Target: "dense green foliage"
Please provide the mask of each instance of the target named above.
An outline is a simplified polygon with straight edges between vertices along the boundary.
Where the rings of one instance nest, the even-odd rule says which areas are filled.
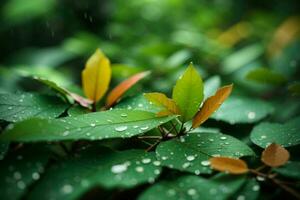
[[[300,53],[300,4],[295,0],[280,1],[154,0],[87,0],[83,1],[51,0],[2,0],[0,7],[1,21],[0,36],[0,198],[11,200],[25,199],[66,200],[89,199],[191,200],[238,199],[300,199]]]

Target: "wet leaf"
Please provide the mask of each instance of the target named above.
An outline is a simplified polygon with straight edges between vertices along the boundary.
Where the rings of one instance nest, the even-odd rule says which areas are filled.
[[[272,170],[278,173],[283,176],[290,177],[288,178],[300,179],[300,162],[298,161],[288,161],[286,164],[277,168],[275,168]]]
[[[151,102],[156,105],[164,108],[165,110],[159,112],[158,115],[159,116],[174,114],[180,114],[180,113],[179,109],[174,100],[171,99],[166,96],[165,94],[161,93],[147,93],[143,95]]]
[[[258,121],[264,118],[268,115],[272,113],[274,110],[273,106],[269,103],[255,98],[248,98],[244,96],[237,96],[231,95],[220,107],[211,117],[212,118],[218,120],[227,122],[231,124],[242,123],[253,123]]]
[[[108,58],[98,49],[97,49],[95,53],[90,57],[86,63],[85,68],[82,72],[82,79],[83,89],[85,94],[88,98],[89,99],[95,102],[99,101],[104,95],[108,89],[111,77],[111,71],[110,62]]]
[[[271,167],[278,167],[283,165],[286,164],[290,157],[290,155],[288,151],[283,147],[280,145],[273,143],[272,143],[262,152],[262,156],[261,158],[262,162]]]
[[[33,117],[48,118],[48,119],[56,117],[63,113],[68,106],[60,99],[58,97],[46,95],[42,95],[30,93],[19,93],[15,94],[9,93],[0,93],[0,119],[11,122],[16,122],[24,120]]]
[[[206,200],[216,200],[214,199],[222,200],[228,199],[233,194],[241,187],[245,180],[245,176],[233,176],[221,174],[221,175],[216,176],[209,180],[201,177],[197,176],[188,175],[179,177],[174,180],[168,181],[166,180],[159,182],[148,189],[137,199],[141,200],[176,200],[180,199],[189,200],[201,199]]]
[[[16,152],[11,152],[13,153],[7,155],[4,160],[1,161],[0,168],[0,185],[1,183],[0,191],[2,199],[11,200],[20,199],[28,191],[27,188],[33,183],[39,179],[41,175],[44,171],[44,167],[49,157],[49,153],[45,150],[45,146],[42,148],[37,148],[37,146],[32,146],[34,147],[29,147],[23,148]]]
[[[111,111],[98,112],[56,119],[49,120],[45,119],[33,118],[17,123],[13,127],[9,127],[0,137],[0,140],[5,141],[20,141],[24,142],[41,141],[50,141],[73,140],[85,139],[90,140],[97,140],[113,138],[128,138],[148,131],[157,127],[157,126],[167,122],[175,118],[175,116],[163,117],[156,117],[155,114],[143,111],[125,110],[109,110]]]
[[[213,169],[219,171],[223,172],[227,172],[231,174],[242,174],[247,173],[249,169],[248,168],[247,164],[242,160],[241,159],[237,159],[226,157],[214,157],[209,159],[210,163],[210,164]]]
[[[157,155],[158,159],[162,162],[162,165],[171,168],[177,169],[183,171],[191,172],[196,174],[205,173],[211,173],[210,164],[209,158],[214,157],[221,157],[219,156],[237,158],[244,156],[250,156],[255,154],[247,145],[235,138],[231,136],[219,133],[205,132],[201,133],[191,133],[178,139],[174,139],[169,141],[163,142],[159,144],[156,150]]]
[[[233,85],[228,85],[219,89],[214,96],[209,97],[204,103],[200,110],[195,116],[193,119],[193,122],[192,127],[195,128],[199,126],[207,120],[221,105],[227,98],[230,94],[232,90]]]
[[[299,125],[300,121],[300,117],[291,120],[284,124],[275,123],[263,122],[254,127],[254,128],[251,133],[250,138],[252,142],[261,147],[264,148],[271,144],[272,143],[274,143],[287,147],[298,145],[300,144],[300,135],[299,133],[300,129]]]
[[[59,94],[67,101],[72,104],[74,103],[74,101],[78,103],[82,106],[85,107],[89,107],[92,102],[92,101],[81,96],[77,94],[71,92],[65,88],[60,86],[54,82],[47,79],[42,78],[40,77],[36,77],[35,75],[34,79],[44,84],[54,91]]]
[[[146,72],[142,72],[134,75],[124,81],[114,88],[108,95],[108,96],[106,100],[106,107],[108,108],[112,106],[121,98],[124,93],[140,80],[147,76],[151,72],[147,71]]]
[[[181,112],[182,116],[182,118],[184,122],[190,120],[195,114],[198,110],[201,103],[204,97],[203,90],[203,83],[201,77],[193,65],[194,64],[190,64],[189,66],[182,76],[178,79],[174,88],[173,87],[173,92],[172,97],[178,106]]]
[[[241,188],[229,199],[244,200],[254,200],[258,199],[258,198],[260,194],[260,186],[258,182],[253,178],[248,178]]]
[[[49,168],[43,177],[30,193],[28,199],[37,200],[43,199],[47,200],[58,199],[63,199],[67,200],[76,199],[80,199],[84,193],[97,186],[101,186],[108,189],[111,188],[131,188],[143,183],[153,183],[157,177],[161,172],[161,168],[153,153],[147,153],[143,150],[127,150],[120,152],[115,152],[111,150],[103,150],[98,147],[91,150],[88,149],[77,157],[72,159],[70,158],[59,163]]]

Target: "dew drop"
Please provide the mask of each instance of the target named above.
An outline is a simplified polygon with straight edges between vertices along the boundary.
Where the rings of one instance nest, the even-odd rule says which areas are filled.
[[[206,160],[205,161],[201,161],[201,165],[205,166],[209,166],[210,165],[210,161]]]
[[[127,114],[126,113],[122,113],[121,116],[122,117],[127,117]]]
[[[226,140],[228,138],[225,136],[220,137],[221,140]]]
[[[189,161],[193,161],[195,158],[195,156],[191,155],[190,155],[185,158]]]
[[[91,123],[90,125],[91,127],[95,127],[97,125],[95,123]]]
[[[251,111],[250,112],[249,111],[247,115],[248,119],[254,119],[256,117],[256,113]]]
[[[127,130],[127,126],[118,126],[120,127],[116,127],[115,130],[119,132],[121,132]]]
[[[144,158],[143,160],[142,158],[142,163],[147,164],[151,162],[151,159],[149,158]]]
[[[146,126],[144,127],[139,128],[142,130],[146,130],[150,127]]]
[[[113,174],[114,173],[117,174],[122,173],[126,171],[128,166],[127,163],[123,163],[125,164],[121,164],[112,166],[111,170]]]
[[[252,188],[253,191],[258,191],[260,188],[260,186],[258,185],[254,185]]]
[[[73,187],[71,185],[67,184],[63,186],[61,190],[62,190],[63,193],[68,194],[72,192],[73,191]]]
[[[141,173],[144,171],[144,168],[140,166],[138,166],[134,169],[138,172]]]
[[[187,194],[192,196],[196,194],[198,192],[193,188],[192,188],[188,190],[187,193]]]

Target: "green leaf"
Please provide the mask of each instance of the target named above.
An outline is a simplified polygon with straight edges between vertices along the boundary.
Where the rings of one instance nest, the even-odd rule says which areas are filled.
[[[230,96],[221,106],[217,111],[215,114],[213,114],[211,118],[227,122],[231,124],[242,123],[253,123],[258,121],[262,119],[273,112],[274,110],[270,103],[263,101],[259,99],[249,98],[241,96]]]
[[[257,181],[253,178],[249,179],[247,179],[243,186],[239,189],[237,193],[232,197],[229,199],[233,199],[240,200],[238,199],[250,200],[254,200],[258,199],[260,191],[260,186]]]
[[[174,88],[173,87],[173,92],[172,97],[180,109],[182,116],[184,122],[190,120],[195,114],[197,112],[202,101],[204,96],[203,91],[203,83],[201,77],[197,71],[191,63],[189,66],[182,76],[178,79]]]
[[[198,199],[205,200],[216,200],[214,199],[222,200],[229,199],[230,196],[241,187],[245,180],[245,176],[235,176],[225,175],[221,174],[220,176],[216,176],[209,180],[201,177],[189,175],[187,176],[183,176],[171,181],[162,181],[154,185],[144,192],[139,198],[139,200],[179,200],[177,199],[192,200]]]
[[[299,172],[300,166],[300,162],[298,161],[289,161],[287,164],[278,168],[273,168],[273,170],[283,176],[290,177],[288,178],[300,179],[300,170]]]
[[[66,160],[50,168],[42,178],[30,194],[28,199],[36,200],[45,199],[43,200],[60,199],[68,200],[71,199],[79,199],[84,193],[97,186],[101,186],[107,188],[131,188],[137,185],[148,182],[153,183],[158,175],[161,173],[161,168],[153,153],[147,153],[143,150],[128,150],[120,152],[114,152],[107,149],[104,151],[98,148],[93,148],[92,150],[88,150],[77,157],[72,159]]]
[[[256,82],[265,84],[278,85],[282,84],[286,82],[286,78],[282,74],[275,72],[270,69],[266,68],[257,68],[252,70],[247,73],[246,78],[249,80],[255,81]]]
[[[33,117],[47,118],[49,119],[54,118],[60,115],[67,108],[67,104],[65,104],[58,98],[54,96],[25,93],[14,94],[10,93],[0,93],[0,119],[11,122],[16,122],[24,120]]]
[[[9,143],[7,142],[0,142],[0,160],[2,160],[5,156],[6,152],[7,152],[9,147]]]
[[[175,116],[163,117],[156,117],[155,114],[143,111],[125,110],[111,110],[109,111],[92,113],[76,116],[50,120],[44,119],[34,118],[18,123],[6,130],[6,132],[0,136],[0,140],[5,141],[20,141],[24,142],[39,141],[50,141],[73,140],[85,139],[90,140],[98,140],[112,138],[128,138],[148,131],[157,127],[157,126],[167,122],[175,118]]]
[[[130,97],[129,97],[123,100],[114,107],[114,109],[122,109],[135,110],[139,110],[156,113],[160,111],[161,111],[161,107],[157,106],[152,103],[149,102],[144,96],[145,95],[136,95],[138,96]]]
[[[250,156],[255,154],[247,145],[235,138],[231,136],[219,133],[207,132],[209,133],[191,133],[185,136],[180,137],[179,139],[175,139],[168,141],[160,143],[156,150],[157,158],[161,161],[163,166],[165,166],[183,171],[186,171],[194,173],[197,175],[201,173],[211,173],[209,158],[216,156],[232,157],[237,158],[244,156]]]
[[[6,156],[6,158],[1,161],[0,168],[0,185],[1,183],[0,191],[2,199],[11,200],[20,199],[27,191],[27,187],[40,178],[40,174],[43,173],[45,164],[48,160],[49,154],[45,151],[45,147],[41,148],[37,148],[35,145],[31,147],[27,147],[23,148],[18,151]]]
[[[300,121],[300,117],[298,117],[292,120],[291,120],[284,124],[274,123],[265,122],[258,124],[260,125],[255,126],[251,133],[250,138],[252,142],[259,146],[263,148],[267,147],[269,144],[274,143],[279,144],[285,147],[295,146],[300,144],[300,125],[299,127]]]

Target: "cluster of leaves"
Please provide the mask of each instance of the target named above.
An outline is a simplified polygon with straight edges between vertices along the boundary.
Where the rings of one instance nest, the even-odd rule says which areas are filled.
[[[294,187],[299,188],[295,181],[299,179],[299,162],[290,160],[290,152],[284,148],[300,145],[299,125],[299,117],[284,124],[262,122],[255,126],[250,135],[251,142],[264,149],[261,158],[262,164],[257,158],[258,148],[251,148],[243,141],[229,134],[223,134],[219,129],[202,127],[204,122],[211,118],[232,124],[257,122],[274,111],[272,105],[259,100],[231,95],[233,84],[216,89],[214,93],[208,92],[197,69],[191,63],[173,87],[172,99],[161,93],[152,93],[138,94],[128,98],[121,98],[126,91],[150,72],[143,72],[136,74],[116,86],[107,96],[104,107],[100,101],[108,90],[111,77],[110,60],[98,49],[88,60],[82,74],[82,85],[86,97],[59,86],[55,82],[38,77],[32,77],[52,89],[57,96],[34,93],[0,93],[0,103],[1,117],[4,130],[0,137],[1,166],[0,164],[1,195],[6,199],[71,199],[100,197],[111,198],[114,193],[117,199],[129,191],[130,196],[142,199],[230,199],[255,199],[259,196],[261,187],[266,187],[271,184],[293,197],[299,198],[299,194]],[[239,158],[247,159],[247,163]],[[217,174],[213,171],[223,172]]]

